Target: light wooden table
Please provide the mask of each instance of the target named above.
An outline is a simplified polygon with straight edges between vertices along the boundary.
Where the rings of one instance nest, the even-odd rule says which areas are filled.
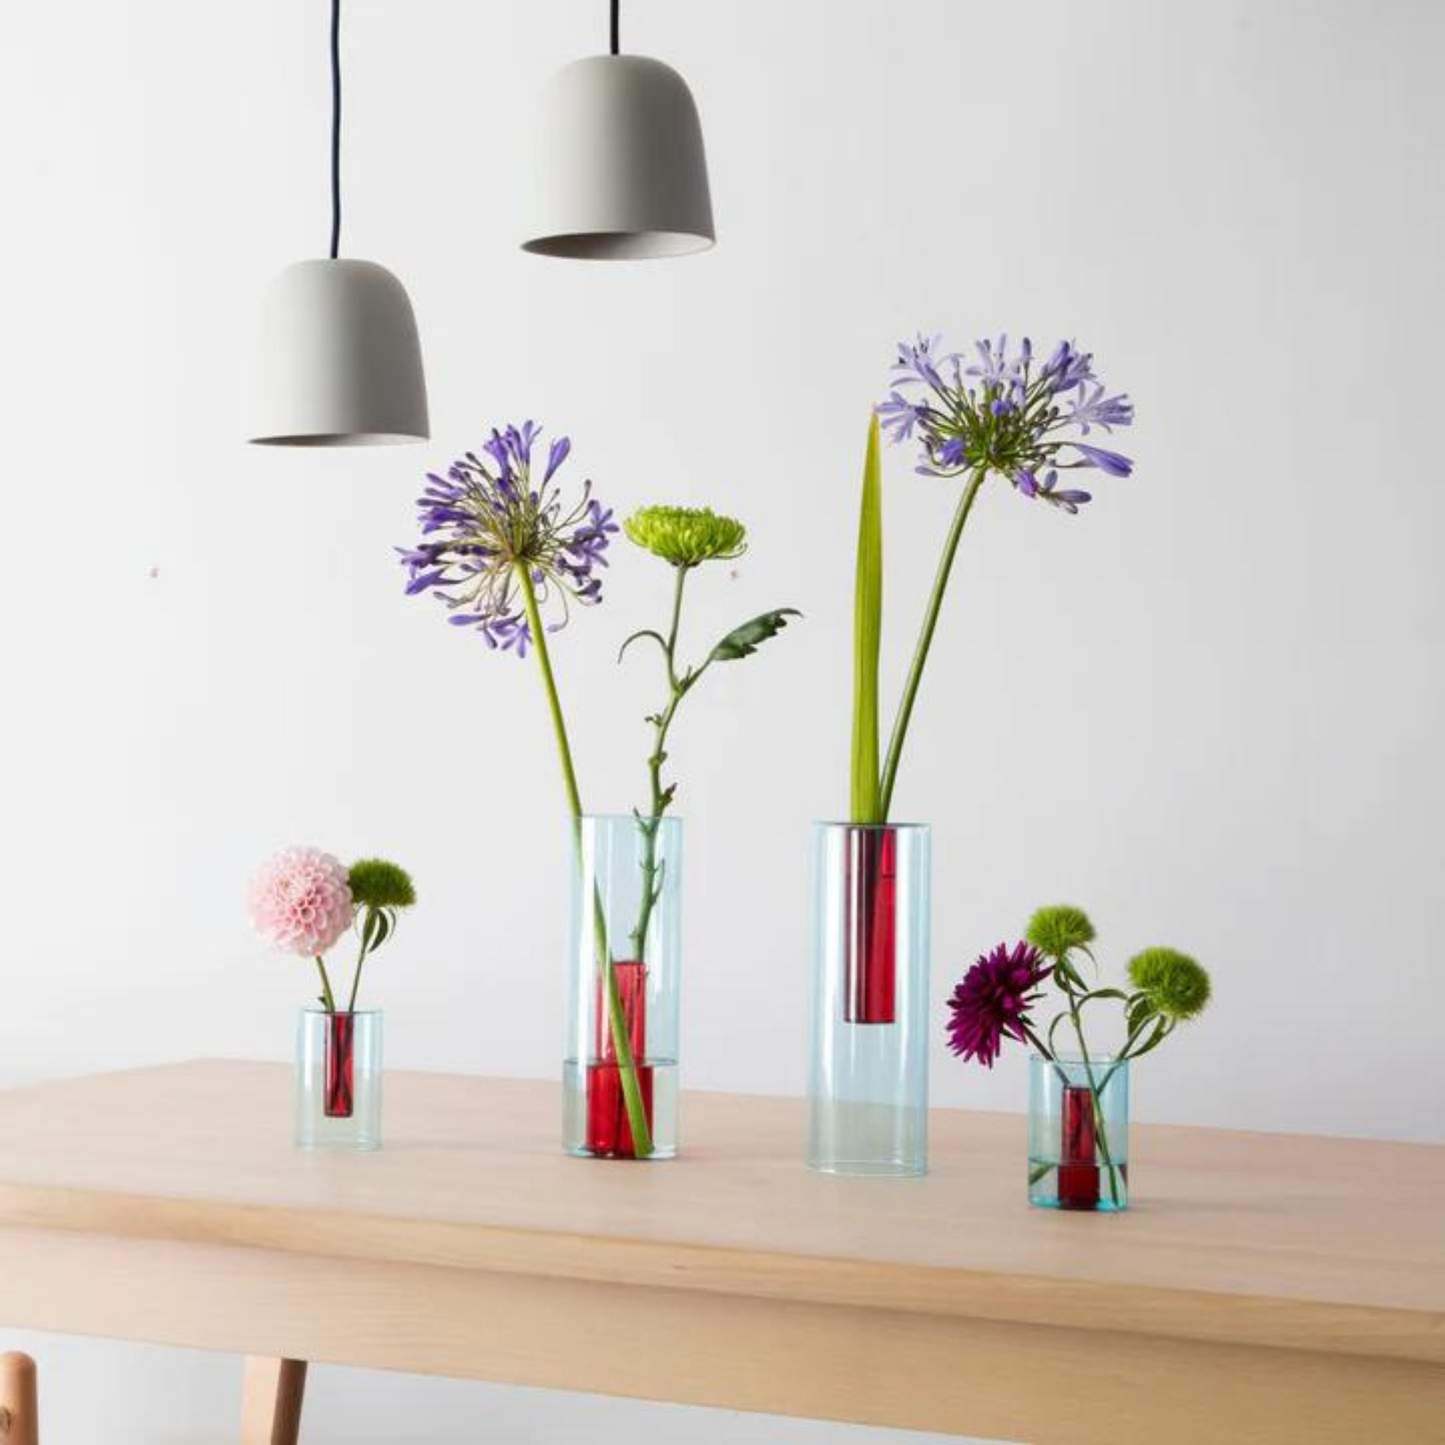
[[[800,1167],[803,1105],[791,1100],[691,1093],[684,1101],[685,1157],[655,1166],[571,1160],[558,1152],[558,1091],[551,1085],[415,1074],[387,1076],[386,1149],[375,1155],[298,1154],[289,1147],[289,1070],[275,1065],[202,1061],[0,1093],[0,1325],[171,1343],[248,1354],[245,1442],[294,1440],[307,1360],[1061,1445],[1445,1442],[1445,1148],[1176,1128],[1135,1127],[1131,1178],[1138,1206],[1119,1218],[1056,1214],[1025,1207],[1024,1121],[1013,1115],[935,1112],[932,1174],[922,1180],[853,1180],[816,1175]]]

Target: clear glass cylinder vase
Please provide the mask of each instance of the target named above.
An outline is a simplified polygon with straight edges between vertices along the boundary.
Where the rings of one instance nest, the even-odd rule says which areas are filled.
[[[927,825],[818,823],[813,834],[812,1028],[807,1164],[833,1174],[920,1175],[927,1170],[930,836]]]
[[[563,1148],[574,1155],[600,1158],[671,1159],[678,1149],[679,970],[681,950],[682,822],[675,818],[641,818],[635,815],[587,815],[569,837],[571,883],[564,1074]]]
[[[383,1016],[381,1010],[333,1011],[309,1008],[299,1012],[294,1092],[295,1142],[299,1148],[370,1150],[381,1148]]]
[[[1036,1207],[1105,1212],[1124,1210],[1128,1203],[1129,1062],[1103,1055],[1086,1061],[1076,1058],[1047,1059],[1037,1054],[1030,1057],[1030,1088],[1028,1174],[1029,1202]]]

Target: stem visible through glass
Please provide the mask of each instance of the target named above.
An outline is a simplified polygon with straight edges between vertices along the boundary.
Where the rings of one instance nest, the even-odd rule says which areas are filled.
[[[608,941],[606,917],[595,884],[593,891],[594,930],[598,965],[604,978],[610,1030],[632,1137],[634,1156],[644,1159],[652,1153],[653,1145],[612,955]],[[573,838],[578,868],[582,866],[581,825],[583,811],[569,742],[532,579],[525,563],[514,564],[543,680],[562,767],[564,784],[573,821]]]
[[[1108,1141],[1100,1088],[1096,1080],[1092,1063],[1084,1037],[1079,1007],[1071,991],[1068,995],[1070,1015],[1079,1046],[1081,1058],[1088,1084],[1094,1113],[1095,1134],[1101,1156],[1106,1167],[1111,1201],[1117,1205],[1119,1196],[1117,1170],[1112,1160]]]

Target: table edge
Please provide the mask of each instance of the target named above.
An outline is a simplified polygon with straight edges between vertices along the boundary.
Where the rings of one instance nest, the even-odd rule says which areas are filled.
[[[1325,1301],[1294,1297],[1070,1279],[1005,1271],[997,1272],[492,1226],[379,1214],[328,1215],[316,1210],[193,1199],[172,1199],[82,1188],[0,1183],[0,1229],[55,1231],[130,1240],[253,1249],[274,1255],[337,1259],[748,1297],[756,1299],[1092,1330],[1445,1364],[1445,1311]]]

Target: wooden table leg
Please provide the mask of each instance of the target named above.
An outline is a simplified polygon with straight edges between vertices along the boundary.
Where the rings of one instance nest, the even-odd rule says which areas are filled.
[[[250,1356],[246,1362],[243,1395],[241,1445],[297,1445],[307,1370],[307,1362],[289,1359]],[[9,1445],[9,1441],[0,1441],[0,1445]]]
[[[39,1437],[35,1362],[28,1355],[14,1352],[0,1355],[0,1445],[38,1445]]]

